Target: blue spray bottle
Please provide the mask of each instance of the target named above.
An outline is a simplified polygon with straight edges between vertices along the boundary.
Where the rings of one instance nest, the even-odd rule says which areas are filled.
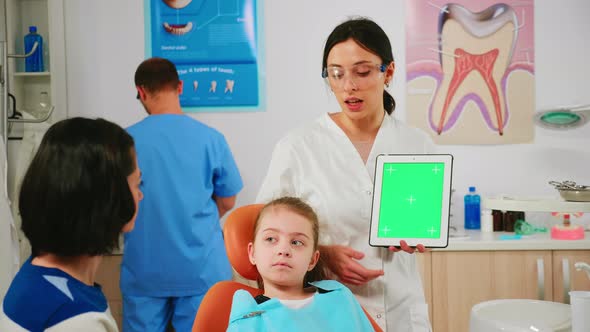
[[[481,199],[479,194],[476,193],[476,188],[472,186],[473,187],[469,187],[469,193],[465,195],[464,199],[465,209],[465,218],[464,229],[480,229],[481,221],[481,210],[480,203]]]
[[[24,38],[25,54],[28,54],[33,48],[36,41],[38,44],[35,52],[26,58],[25,59],[25,72],[44,72],[43,53],[43,40],[42,36],[37,33],[37,26],[29,26],[29,32]]]

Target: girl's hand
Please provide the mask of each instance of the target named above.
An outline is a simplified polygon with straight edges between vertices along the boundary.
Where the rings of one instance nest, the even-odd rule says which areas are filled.
[[[395,252],[403,251],[412,254],[413,254],[417,249],[419,253],[423,253],[427,250],[426,249],[423,244],[419,244],[415,247],[410,247],[407,243],[407,242],[403,240],[401,241],[400,242],[400,248],[398,248],[394,246],[389,247],[389,250]]]
[[[364,257],[364,253],[355,250],[347,246],[335,245],[330,245],[328,246],[320,246],[320,251],[324,261],[327,266],[333,273],[337,275],[342,282],[353,285],[362,285],[384,274],[383,270],[375,270],[367,269],[357,261]]]

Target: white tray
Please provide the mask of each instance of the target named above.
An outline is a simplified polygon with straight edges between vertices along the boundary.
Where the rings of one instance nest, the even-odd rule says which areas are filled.
[[[568,213],[583,212],[590,213],[590,202],[573,202],[567,201],[557,198],[537,198],[515,197],[508,197],[490,198],[482,197],[481,208],[506,211],[527,211],[550,212],[564,212]]]

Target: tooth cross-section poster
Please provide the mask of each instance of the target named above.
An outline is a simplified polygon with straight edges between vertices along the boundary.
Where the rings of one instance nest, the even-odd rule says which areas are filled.
[[[429,133],[437,144],[508,144],[532,142],[534,137],[533,116],[535,103],[534,52],[534,31],[533,0],[481,1],[460,0],[452,2],[437,0],[422,1],[408,0],[406,6],[407,119],[409,123]]]
[[[184,87],[180,99],[184,110],[188,112],[194,111],[261,110],[262,66],[259,33],[257,0],[146,0],[146,43],[146,53],[150,56],[164,57],[174,62]]]

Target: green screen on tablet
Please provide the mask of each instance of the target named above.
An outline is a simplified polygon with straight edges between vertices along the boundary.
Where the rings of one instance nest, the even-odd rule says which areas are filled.
[[[406,240],[410,245],[423,244],[428,247],[443,247],[447,245],[448,239],[448,221],[450,198],[450,184],[452,164],[452,155],[383,155],[378,157],[375,178],[375,184],[371,228],[371,245],[399,245],[399,240]]]

